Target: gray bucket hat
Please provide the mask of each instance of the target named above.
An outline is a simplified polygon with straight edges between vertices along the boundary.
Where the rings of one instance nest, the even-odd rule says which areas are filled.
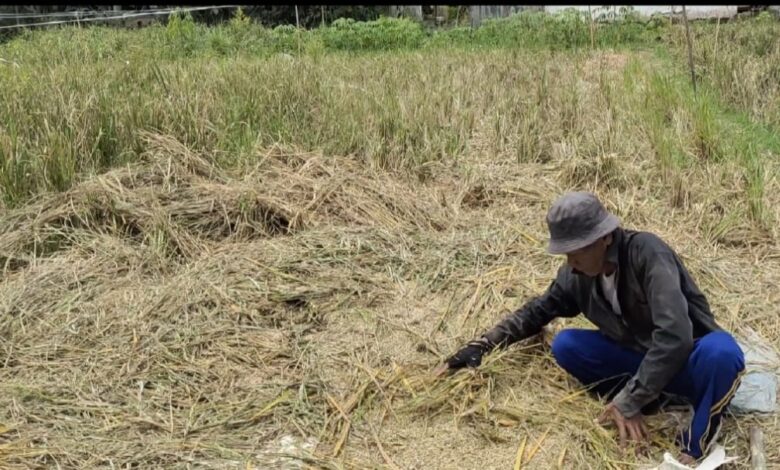
[[[569,192],[558,198],[553,204],[549,210],[546,218],[550,235],[548,252],[552,254],[566,254],[587,246],[610,233],[620,226],[620,221],[617,217],[606,210],[595,194],[587,192]]]

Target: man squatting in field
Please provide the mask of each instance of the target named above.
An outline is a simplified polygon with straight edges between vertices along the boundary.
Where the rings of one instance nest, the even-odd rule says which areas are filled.
[[[557,317],[573,317],[582,312],[599,330],[565,329],[552,342],[552,354],[559,365],[585,385],[594,387],[596,393],[611,400],[597,420],[603,424],[613,422],[619,430],[621,447],[625,447],[627,438],[638,443],[646,442],[649,436],[643,421],[643,412],[660,403],[662,393],[687,399],[695,408],[690,426],[676,438],[682,450],[679,461],[690,464],[700,458],[719,430],[723,411],[737,390],[744,367],[744,355],[734,338],[717,325],[706,299],[674,250],[654,234],[621,228],[619,219],[607,211],[594,194],[575,192],[562,195],[549,209],[546,220],[550,234],[549,253],[566,255],[567,259],[544,294],[533,299],[501,321],[477,340],[471,341],[439,367],[438,371],[480,366],[483,355],[497,347],[503,347],[539,333],[545,325]]]

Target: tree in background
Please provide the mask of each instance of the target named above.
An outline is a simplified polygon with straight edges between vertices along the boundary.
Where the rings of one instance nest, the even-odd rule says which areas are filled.
[[[365,5],[298,5],[298,20],[302,28],[315,28],[323,24],[327,25],[340,17],[351,18],[358,21],[366,21],[378,19],[380,15],[387,14],[388,7],[383,6]],[[296,25],[295,5],[247,5],[241,7],[245,14],[264,26],[272,28],[281,25]],[[220,9],[193,12],[192,16],[197,21],[212,24],[229,20],[235,12],[231,9]]]
[[[298,16],[300,25],[305,28],[319,27],[323,23],[328,24],[341,17],[354,19],[360,21],[375,20],[382,14],[387,14],[389,9],[385,6],[364,5],[298,5]],[[0,13],[21,15],[59,13],[69,11],[94,11],[107,12],[113,10],[143,10],[177,8],[187,8],[191,5],[179,5],[0,5]],[[273,27],[284,24],[296,24],[295,5],[246,5],[241,7],[246,15],[267,27]],[[213,24],[229,20],[234,15],[234,8],[216,8],[192,12],[192,18],[199,22]],[[42,21],[44,18],[31,19],[26,18],[21,21],[22,24]],[[17,21],[12,18],[3,18],[3,24],[12,24]],[[192,5],[201,7],[204,5]]]

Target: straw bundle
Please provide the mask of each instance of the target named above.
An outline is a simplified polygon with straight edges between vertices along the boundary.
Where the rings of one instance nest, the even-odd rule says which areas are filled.
[[[375,170],[350,157],[328,156],[278,147],[258,151],[254,164],[240,172],[225,170],[170,137],[149,134],[143,162],[86,180],[63,194],[44,195],[27,206],[6,213],[0,221],[0,253],[5,265],[0,290],[1,465],[5,468],[124,468],[128,466],[176,468],[301,468],[432,467],[621,468],[650,460],[620,454],[612,431],[592,424],[602,405],[556,367],[545,342],[536,337],[487,358],[481,368],[434,381],[430,369],[467,340],[546,287],[559,262],[545,254],[544,209],[559,192],[571,186],[595,188],[626,225],[654,230],[676,247],[711,300],[723,327],[749,324],[778,346],[777,288],[780,266],[774,235],[759,232],[744,217],[718,227],[716,207],[736,213],[739,202],[722,193],[704,193],[705,175],[694,175],[686,188],[688,209],[680,212],[659,185],[637,185],[631,162],[610,155],[594,162],[557,160],[519,165],[512,160],[469,160],[457,168],[431,165],[425,182],[407,174]],[[675,428],[686,417],[664,413],[651,418],[653,459],[672,447]],[[732,454],[747,455],[746,421],[729,419],[721,438]],[[780,437],[778,424],[763,419],[767,443]],[[553,327],[586,325],[579,318]],[[778,461],[777,450],[768,449],[767,461]]]

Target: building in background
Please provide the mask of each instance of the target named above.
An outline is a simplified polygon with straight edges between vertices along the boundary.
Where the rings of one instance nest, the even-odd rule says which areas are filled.
[[[590,12],[594,19],[604,19],[617,14],[621,9],[629,9],[643,17],[649,17],[653,15],[678,16],[682,14],[682,5],[532,5],[467,5],[469,22],[472,27],[478,27],[484,19],[506,17],[524,11],[544,11],[550,13],[557,13],[569,8],[585,13]],[[750,12],[768,8],[774,11],[780,12],[780,7],[776,6],[756,5],[687,5],[686,10],[689,19],[701,19],[732,18],[743,12]],[[465,7],[412,5],[389,6],[390,16],[405,16],[417,19],[421,21],[425,19],[425,11],[432,8],[441,9]],[[437,15],[438,19],[447,15]]]
[[[545,7],[536,5],[478,5],[474,6],[469,6],[469,13],[470,23],[472,27],[476,27],[480,25],[483,19],[492,18],[504,17],[524,11],[543,11]]]
[[[655,14],[665,15],[665,16],[682,14],[682,5],[604,5],[606,6],[596,5],[587,6],[579,5],[555,5],[553,6],[545,6],[544,11],[551,13],[555,13],[570,8],[586,13],[590,10],[594,19],[607,12],[612,11],[618,11],[622,8],[631,7],[639,16],[649,17]],[[730,18],[736,16],[742,6],[734,5],[686,5],[686,12],[689,19],[720,18]]]

